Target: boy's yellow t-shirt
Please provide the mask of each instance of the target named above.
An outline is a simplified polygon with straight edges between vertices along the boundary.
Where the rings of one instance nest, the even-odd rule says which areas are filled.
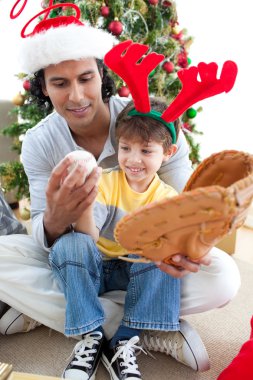
[[[148,189],[144,193],[139,193],[130,188],[126,179],[125,174],[119,167],[113,169],[105,170],[102,174],[99,186],[99,192],[94,207],[94,214],[96,226],[100,231],[100,236],[97,245],[99,250],[103,253],[108,256],[114,257],[119,255],[126,254],[126,251],[114,240],[114,229],[117,223],[122,217],[131,212],[158,200],[177,195],[177,193],[175,189],[161,181],[157,174],[155,176]]]

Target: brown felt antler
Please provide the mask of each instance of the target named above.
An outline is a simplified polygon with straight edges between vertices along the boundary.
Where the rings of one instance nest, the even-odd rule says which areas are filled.
[[[177,119],[180,115],[192,105],[203,99],[225,92],[229,92],[233,88],[237,73],[237,65],[232,61],[226,61],[223,65],[222,71],[219,79],[217,79],[217,73],[218,65],[214,62],[207,64],[203,62],[199,63],[197,67],[194,66],[189,68],[178,71],[178,76],[182,84],[182,88],[180,92],[161,117],[167,122],[171,122]],[[199,73],[200,81],[197,78]]]
[[[132,95],[136,110],[140,112],[146,113],[150,111],[150,106],[148,86],[148,77],[151,72],[160,62],[164,60],[164,55],[155,53],[155,52],[150,53],[143,57],[143,55],[147,53],[149,46],[137,43],[133,43],[130,39],[115,46],[105,55],[104,60],[105,64],[124,80],[128,87]]]

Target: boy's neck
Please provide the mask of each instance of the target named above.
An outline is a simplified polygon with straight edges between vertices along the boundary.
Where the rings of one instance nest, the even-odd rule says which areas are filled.
[[[126,174],[124,172],[126,180],[130,188],[134,191],[138,193],[143,193],[147,191],[153,181],[155,177],[155,174],[152,179],[144,179],[141,181],[135,181],[129,180],[129,179]]]

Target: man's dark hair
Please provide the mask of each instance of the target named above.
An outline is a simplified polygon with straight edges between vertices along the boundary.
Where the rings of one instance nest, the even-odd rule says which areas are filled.
[[[43,108],[50,112],[53,110],[53,105],[49,97],[44,95],[42,90],[44,82],[44,70],[42,69],[34,73],[34,77],[30,81],[31,86],[30,89],[30,96],[29,101],[37,103],[39,107]],[[98,69],[102,74],[102,98],[104,102],[108,102],[110,97],[116,93],[116,89],[114,81],[108,73],[107,67],[104,64],[102,60],[96,59]]]

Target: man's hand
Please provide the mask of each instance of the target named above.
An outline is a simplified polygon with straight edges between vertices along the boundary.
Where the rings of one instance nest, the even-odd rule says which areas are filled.
[[[176,264],[172,265],[166,264],[162,262],[156,262],[156,266],[157,265],[159,269],[175,278],[181,278],[188,274],[192,272],[195,273],[199,271],[201,263],[203,265],[209,265],[211,262],[211,257],[210,253],[207,253],[206,255],[199,259],[194,261],[181,254],[177,254],[173,256],[172,256],[171,260]]]
[[[46,209],[44,215],[44,226],[49,245],[51,245],[57,237],[64,233],[67,228],[78,219],[85,209],[93,203],[97,195],[98,183],[101,172],[101,168],[95,168],[90,175],[86,178],[84,183],[80,185],[80,179],[83,175],[85,168],[81,162],[75,168],[69,175],[67,169],[73,162],[70,158],[64,158],[53,170],[48,182],[46,190],[46,201],[47,199]]]

